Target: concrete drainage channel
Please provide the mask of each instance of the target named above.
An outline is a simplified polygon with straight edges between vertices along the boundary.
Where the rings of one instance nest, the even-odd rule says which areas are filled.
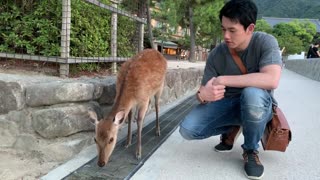
[[[153,122],[148,125],[143,129],[142,133],[142,157],[139,161],[135,157],[136,137],[134,132],[133,137],[132,145],[128,148],[124,148],[125,141],[126,139],[121,140],[117,145],[113,153],[109,162],[105,167],[101,168],[97,166],[97,158],[95,158],[67,176],[63,180],[97,180],[108,179],[112,180],[125,179],[129,179],[144,163],[153,153],[170,135],[178,126],[181,121],[197,102],[194,97],[192,97],[185,100],[170,110],[166,113],[160,116],[160,120],[161,136],[159,137],[155,136],[155,123]]]

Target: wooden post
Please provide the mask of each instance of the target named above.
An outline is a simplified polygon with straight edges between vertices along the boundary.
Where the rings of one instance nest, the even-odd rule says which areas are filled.
[[[114,13],[112,13],[111,25],[112,29],[111,30],[111,56],[113,57],[117,57],[117,27],[118,17],[117,13],[112,12]],[[117,63],[113,61],[111,70],[113,74],[116,74],[117,72]],[[118,1],[116,0],[112,0],[112,6],[116,8],[117,8],[118,4]]]
[[[61,38],[61,42],[60,55],[62,59],[65,59],[65,63],[60,63],[60,69],[59,74],[60,72],[60,77],[65,78],[69,76],[69,67],[68,60],[70,53],[70,42],[71,22],[71,0],[62,0],[62,19]]]

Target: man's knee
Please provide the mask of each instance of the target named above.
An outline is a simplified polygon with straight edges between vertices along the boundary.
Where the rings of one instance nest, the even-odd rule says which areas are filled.
[[[269,106],[272,101],[270,94],[265,90],[263,89],[252,87],[246,87],[248,88],[244,88],[241,95],[241,105],[247,106],[246,105],[258,107],[264,107]]]
[[[180,127],[179,132],[182,137],[187,140],[191,140],[194,139],[194,138],[191,132],[188,130],[184,128],[180,125]]]
[[[253,87],[247,87],[249,88],[244,88],[241,97],[241,109],[244,116],[242,119],[247,121],[256,122],[260,122],[264,120],[266,120],[264,119],[270,115],[267,114],[271,113],[272,98],[271,97],[269,93],[265,90]]]

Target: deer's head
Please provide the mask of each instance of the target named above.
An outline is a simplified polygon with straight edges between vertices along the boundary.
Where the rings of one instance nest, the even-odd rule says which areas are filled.
[[[125,116],[125,111],[121,110],[122,111],[117,112],[115,116],[114,117],[110,116],[106,119],[105,119],[98,121],[96,117],[97,116],[92,114],[95,112],[90,112],[91,119],[95,119],[95,137],[94,139],[97,147],[98,155],[98,166],[102,167],[106,165],[107,164],[112,153],[115,147],[117,140],[118,132],[120,125],[124,122]]]

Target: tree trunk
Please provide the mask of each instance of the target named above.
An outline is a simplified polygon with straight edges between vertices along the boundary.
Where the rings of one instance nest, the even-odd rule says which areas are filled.
[[[191,5],[189,8],[189,20],[190,36],[190,52],[189,61],[194,62],[196,61],[195,52],[195,45],[196,47],[195,40],[195,32],[196,34],[193,22],[193,8]]]
[[[138,44],[137,51],[138,52],[139,52],[144,49],[143,41],[144,37],[143,39],[144,31],[143,24],[141,23],[137,23],[137,31],[136,38],[134,38],[138,41],[137,46]],[[145,18],[146,16],[146,0],[138,0],[138,12],[137,16],[140,18]]]
[[[149,39],[151,47],[151,48],[155,49],[155,47],[153,41],[153,37],[152,28],[151,21],[150,8],[150,4],[149,0],[147,0],[146,4],[147,8],[146,6],[147,10],[147,19],[148,29]]]

